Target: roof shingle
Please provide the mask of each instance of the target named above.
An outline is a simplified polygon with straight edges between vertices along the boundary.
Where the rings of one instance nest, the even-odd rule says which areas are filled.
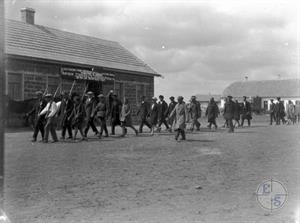
[[[39,25],[33,25],[13,20],[6,20],[5,50],[6,54],[37,58],[58,61],[75,63],[79,64],[95,66],[138,72],[157,76],[161,76],[149,66],[126,49],[117,42],[105,40],[93,37],[67,32]]]
[[[229,85],[223,92],[223,96],[231,95],[234,97],[248,96],[249,97],[259,96],[260,97],[278,97],[276,96],[285,97],[300,97],[300,79],[287,79],[283,80],[273,80],[253,81],[235,82]]]

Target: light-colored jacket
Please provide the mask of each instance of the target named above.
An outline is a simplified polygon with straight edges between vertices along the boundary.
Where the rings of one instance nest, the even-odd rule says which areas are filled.
[[[47,118],[54,117],[56,114],[58,110],[56,103],[53,101],[49,101],[51,102],[48,102],[46,106],[40,113],[40,115],[42,115],[46,114],[45,118],[46,117]]]
[[[173,110],[170,115],[170,118],[174,117],[174,129],[182,129],[182,130],[186,128],[186,123],[188,120],[188,111],[185,103],[181,103],[181,104],[178,103]]]

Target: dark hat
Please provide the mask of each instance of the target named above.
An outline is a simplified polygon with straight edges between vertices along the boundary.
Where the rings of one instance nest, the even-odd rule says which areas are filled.
[[[99,94],[98,97],[99,98],[104,98],[104,95],[103,94]]]
[[[173,100],[175,99],[174,96],[172,96],[168,99]]]
[[[270,99],[270,101],[274,101],[274,99]]]
[[[159,95],[159,98],[164,98],[164,96],[163,95]]]
[[[43,92],[41,91],[36,91],[35,94],[38,95],[43,95]]]
[[[196,99],[196,96],[191,96],[191,99]]]
[[[178,99],[179,100],[183,100],[184,98],[182,96],[178,96],[177,100]]]
[[[277,96],[277,100],[280,100],[282,98],[278,97]]]
[[[226,96],[229,98],[234,98],[230,95]]]
[[[247,96],[243,96],[243,98],[247,98]]]

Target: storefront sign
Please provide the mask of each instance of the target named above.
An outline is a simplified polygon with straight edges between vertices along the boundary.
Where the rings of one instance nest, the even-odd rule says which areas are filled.
[[[89,70],[80,69],[72,68],[61,68],[61,72],[62,76],[66,76],[71,77],[76,79],[85,80],[103,81],[107,81],[109,80],[113,81],[115,79],[115,75],[110,73],[101,73]]]

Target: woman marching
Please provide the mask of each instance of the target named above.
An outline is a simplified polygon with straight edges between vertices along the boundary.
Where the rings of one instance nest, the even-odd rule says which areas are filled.
[[[178,97],[178,102],[173,110],[170,115],[170,118],[175,117],[174,122],[175,122],[174,127],[175,132],[176,130],[175,140],[178,140],[180,134],[182,136],[181,140],[186,140],[185,127],[186,129],[186,123],[188,120],[188,112],[186,106],[186,105],[183,101],[183,97],[181,96]]]
[[[129,102],[130,101],[126,98],[124,98],[124,102],[122,106],[121,112],[121,116],[120,118],[122,130],[122,135],[120,136],[124,137],[127,133],[127,131],[126,127],[129,127],[134,130],[135,134],[138,135],[138,132],[132,124],[131,113],[131,108]]]

